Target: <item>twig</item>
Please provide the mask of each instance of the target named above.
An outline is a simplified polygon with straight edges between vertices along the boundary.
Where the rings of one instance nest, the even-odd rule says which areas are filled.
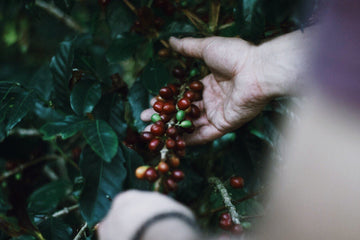
[[[86,222],[77,234],[73,240],[80,240],[82,235],[86,229],[87,228],[87,224]]]
[[[48,3],[42,0],[35,0],[35,5],[43,9],[58,19],[63,22],[70,28],[78,32],[82,33],[86,32],[86,30],[73,20],[72,17],[66,14],[58,8],[53,4],[52,3]]]
[[[75,205],[68,207],[63,208],[63,209],[56,212],[52,214],[53,219],[54,218],[62,216],[67,214],[74,210],[77,210],[79,208],[79,204],[75,204]]]
[[[10,135],[19,135],[21,137],[26,137],[39,136],[42,134],[36,129],[31,129],[15,128],[17,129],[12,129],[9,134]]]
[[[232,26],[235,25],[235,22],[229,22],[231,23],[227,23],[222,25],[217,28],[220,30],[222,30]]]
[[[206,34],[204,30],[205,23],[199,18],[194,14],[188,10],[187,9],[183,9],[182,11],[187,18],[191,21],[194,26],[204,34]]]
[[[43,161],[51,160],[55,160],[59,158],[58,157],[57,155],[49,155],[47,156],[41,157],[34,160],[30,162],[25,163],[19,166],[14,169],[3,173],[0,177],[0,182],[1,182],[7,178],[20,172],[29,167],[39,163]]]
[[[135,15],[137,15],[137,11],[135,6],[127,0],[123,0],[123,1],[129,8],[129,9],[135,13]]]
[[[220,11],[221,4],[220,1],[216,0],[212,0],[210,6],[210,14],[209,28],[211,32],[214,32],[216,28],[217,28]]]
[[[236,210],[236,209],[231,200],[231,198],[225,187],[222,183],[219,178],[215,177],[212,177],[208,179],[209,183],[214,184],[215,186],[219,191],[223,199],[223,201],[231,216],[232,220],[235,224],[240,224],[239,215]]]

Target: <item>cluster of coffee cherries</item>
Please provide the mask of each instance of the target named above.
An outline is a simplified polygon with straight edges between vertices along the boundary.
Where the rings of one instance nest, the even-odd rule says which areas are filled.
[[[185,156],[185,150],[186,144],[183,137],[183,133],[192,133],[195,129],[193,124],[193,120],[199,118],[201,114],[200,110],[193,102],[201,100],[202,96],[203,84],[199,81],[193,81],[190,83],[185,83],[181,85],[175,84],[169,84],[165,87],[161,88],[153,106],[155,112],[151,117],[152,125],[150,131],[145,131],[140,134],[140,138],[147,146],[148,150],[156,155],[160,154],[160,161],[157,161],[157,166],[141,166],[137,168],[135,173],[137,178],[141,179],[145,179],[151,182],[157,182],[161,183],[165,192],[175,191],[177,188],[177,183],[184,178],[184,174],[181,170],[177,169],[180,164],[180,158]]]
[[[234,224],[234,222],[232,220],[231,216],[229,212],[225,212],[221,214],[219,218],[219,225],[223,230],[228,231],[229,231],[234,234],[239,234],[243,233],[243,226],[242,228],[241,224]]]

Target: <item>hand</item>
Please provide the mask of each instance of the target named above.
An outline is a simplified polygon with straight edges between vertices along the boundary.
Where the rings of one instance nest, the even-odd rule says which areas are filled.
[[[238,128],[258,114],[269,100],[269,98],[260,83],[256,74],[258,70],[255,65],[255,49],[256,47],[238,38],[211,37],[202,39],[188,38],[181,39],[171,38],[170,43],[171,47],[176,51],[187,56],[203,59],[212,73],[201,80],[204,85],[203,100],[196,103],[202,112],[201,117],[193,122],[196,129],[194,133],[188,136],[186,140],[188,144],[198,144],[207,142],[215,139],[233,130]],[[144,121],[149,121],[154,111],[149,109],[144,111],[141,117]]]
[[[144,192],[132,190],[119,194],[114,200],[108,214],[105,218],[99,225],[98,233],[101,240],[116,240],[118,239],[127,240],[132,238],[143,223],[154,216],[159,214],[173,211],[182,213],[187,216],[193,219],[193,216],[190,210],[168,197],[155,192]],[[150,227],[145,233],[144,239],[155,239],[159,240],[166,239],[193,239],[196,233],[180,220],[176,219],[166,219]],[[176,237],[172,236],[174,231],[179,232]],[[163,231],[165,227],[167,230],[159,234],[159,229]]]

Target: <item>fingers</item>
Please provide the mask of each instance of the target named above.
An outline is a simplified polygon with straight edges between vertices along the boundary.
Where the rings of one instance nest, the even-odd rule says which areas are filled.
[[[145,110],[141,113],[140,117],[142,121],[147,122],[151,121],[151,116],[155,113],[156,113],[154,109],[152,108],[150,108]]]
[[[190,38],[192,37],[180,39],[173,37],[169,38],[169,42],[174,51],[181,53],[179,54],[185,55],[190,57],[201,58],[203,57],[203,51],[206,46],[206,39],[202,38],[203,39],[197,38]]]
[[[221,132],[213,126],[211,125],[204,125],[204,126],[196,128],[196,130],[191,134],[185,136],[185,140],[187,145],[191,145],[204,144],[208,142],[216,139],[224,135],[226,133]]]

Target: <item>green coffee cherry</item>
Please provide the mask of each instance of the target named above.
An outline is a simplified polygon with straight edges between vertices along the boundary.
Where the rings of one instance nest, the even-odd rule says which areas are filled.
[[[185,117],[185,111],[181,110],[180,110],[176,113],[176,118],[178,122],[181,122]]]
[[[186,121],[182,121],[180,124],[180,126],[184,128],[188,128],[192,127],[192,122],[189,120],[184,120]]]
[[[151,121],[155,123],[158,121],[162,120],[161,119],[160,115],[158,113],[154,113],[151,117]]]
[[[199,73],[198,69],[195,68],[191,70],[189,74],[191,76],[189,77],[193,77],[199,74]]]

